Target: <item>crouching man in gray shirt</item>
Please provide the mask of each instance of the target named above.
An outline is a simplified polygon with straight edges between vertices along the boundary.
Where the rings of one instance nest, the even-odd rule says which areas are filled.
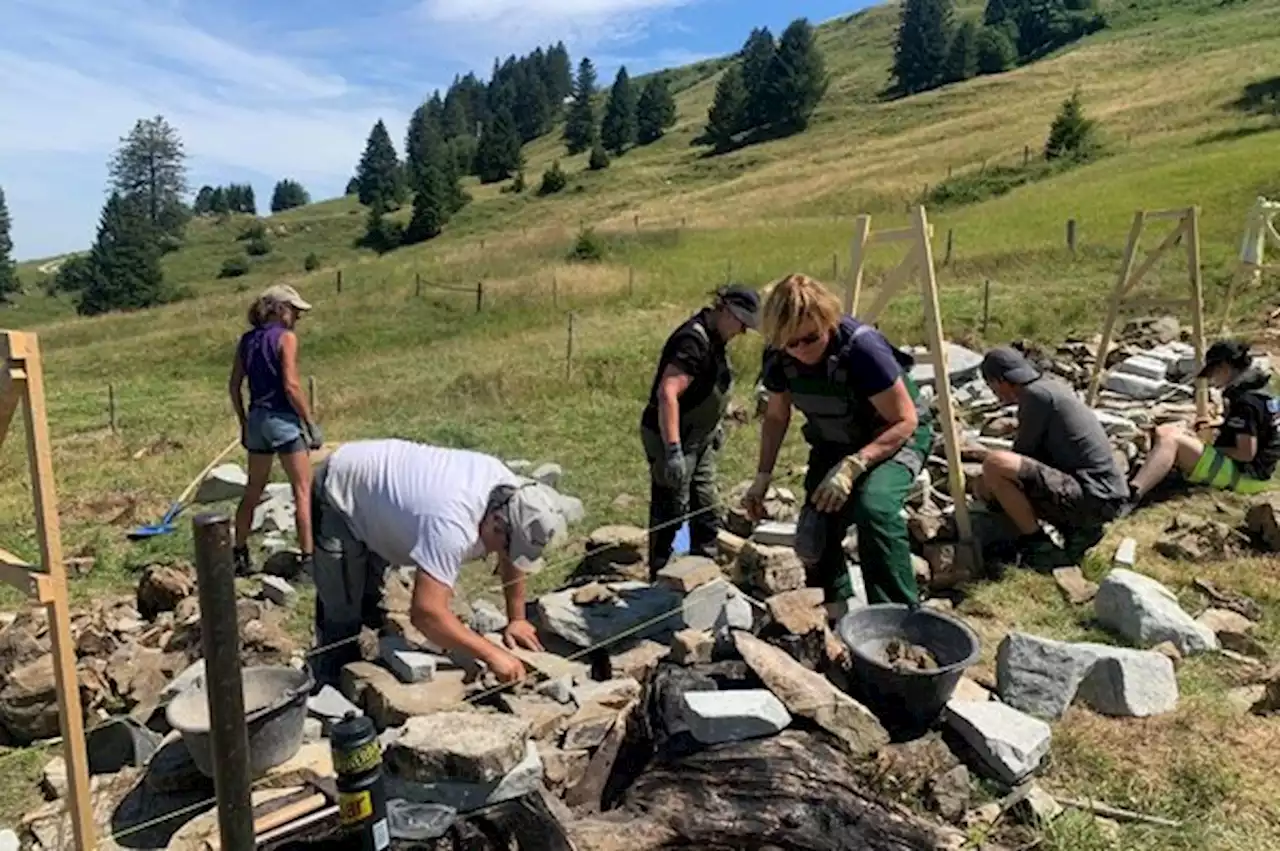
[[[1001,346],[988,352],[982,363],[983,377],[1002,403],[1018,405],[1018,429],[1011,452],[993,450],[984,457],[980,496],[996,501],[1020,532],[1019,547],[1026,565],[1045,569],[1079,562],[1085,551],[1101,539],[1105,523],[1115,518],[1129,496],[1129,487],[1115,460],[1107,435],[1097,417],[1066,384],[1041,375],[1017,350]],[[1038,524],[1040,518],[1050,523],[1064,536],[1065,550],[1058,548]]]

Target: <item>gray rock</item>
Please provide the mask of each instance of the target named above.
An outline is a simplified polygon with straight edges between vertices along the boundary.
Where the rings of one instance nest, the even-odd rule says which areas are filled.
[[[672,560],[658,572],[657,584],[681,593],[686,594],[701,586],[721,578],[722,574],[720,567],[714,560],[700,556],[683,556]]]
[[[619,715],[618,711],[601,705],[589,703],[585,705],[566,722],[562,747],[566,750],[592,749],[600,746],[617,721]]]
[[[1133,355],[1116,364],[1114,368],[1117,372],[1135,375],[1154,380],[1163,381],[1167,378],[1168,365],[1164,360],[1143,355]]]
[[[722,578],[696,588],[685,597],[682,606],[683,626],[688,629],[710,631],[723,627],[734,629],[750,630],[754,622],[754,610],[742,592],[728,581]]]
[[[1126,537],[1120,543],[1113,558],[1113,564],[1117,566],[1131,568],[1135,566],[1136,562],[1136,556],[1137,542],[1134,538]]]
[[[260,578],[264,598],[280,606],[291,606],[297,601],[297,592],[285,579],[270,575],[264,575]]]
[[[197,489],[194,501],[202,504],[242,498],[249,479],[246,472],[235,463],[228,463],[214,468],[201,482]]]
[[[761,545],[768,546],[794,547],[797,524],[793,522],[763,521],[752,531],[751,540]]]
[[[324,737],[324,724],[319,718],[309,717],[304,720],[303,727],[303,744],[319,741]]]
[[[635,638],[651,637],[680,628],[681,594],[666,588],[656,587],[640,582],[622,582],[609,585],[617,597],[611,602],[580,606],[573,602],[573,589],[543,595],[536,603],[540,620],[546,630],[577,646],[585,648],[625,633]],[[667,618],[661,617],[668,612],[672,616]]]
[[[563,470],[560,465],[553,463],[546,463],[537,467],[529,474],[531,478],[543,484],[553,488],[557,487],[560,479],[563,474]]]
[[[549,679],[538,685],[535,690],[536,693],[550,698],[560,703],[565,704],[573,702],[572,677],[563,676],[556,678]]]
[[[364,715],[363,711],[346,698],[343,694],[332,686],[326,684],[315,694],[308,697],[307,702],[308,713],[320,719],[326,730],[345,717],[348,712],[354,712],[357,716]]]
[[[1170,389],[1170,385],[1162,380],[1157,380],[1129,373],[1112,370],[1107,373],[1103,382],[1103,388],[1127,397],[1143,400],[1153,400],[1162,396]]]
[[[1211,629],[1197,622],[1181,608],[1174,594],[1155,580],[1124,568],[1114,568],[1101,583],[1094,605],[1097,616],[1102,625],[1138,646],[1149,648],[1164,641],[1171,641],[1184,656],[1219,648],[1218,640]]]
[[[477,599],[472,602],[472,616],[469,624],[473,630],[481,634],[496,633],[500,632],[506,628],[509,622],[507,616],[495,605],[487,600]]]
[[[52,800],[58,800],[67,796],[69,781],[66,763],[62,756],[54,756],[44,767],[42,777],[42,787],[47,799]]]
[[[517,760],[507,772],[487,781],[472,781],[461,779],[440,779],[432,781],[416,780],[413,776],[394,771],[386,778],[388,798],[400,799],[419,804],[438,804],[453,808],[461,815],[488,806],[522,797],[537,790],[543,783],[544,767],[536,745],[530,741],[522,742]],[[484,718],[504,719],[502,715],[485,715]],[[388,750],[389,755],[398,745],[394,742]]]
[[[251,528],[254,532],[263,531],[268,533],[289,534],[296,532],[296,508],[292,500],[287,501],[274,499],[270,499],[257,505],[254,510]]]
[[[1093,409],[1094,414],[1109,436],[1124,438],[1130,438],[1136,435],[1139,430],[1136,424],[1129,418],[1110,411],[1099,409]]]
[[[438,658],[430,654],[417,651],[401,651],[393,651],[387,659],[392,670],[403,683],[416,683],[430,681],[434,677],[438,663]]]
[[[437,783],[448,780],[480,784],[494,783],[513,771],[528,755],[529,721],[510,715],[461,711],[441,711],[433,714],[408,718],[398,737],[386,748],[384,758],[391,773],[405,780],[421,783]]]
[[[592,703],[618,710],[622,709],[631,701],[639,698],[642,686],[636,679],[629,677],[621,677],[601,682],[592,681],[571,690],[573,698],[581,707]]]
[[[694,691],[683,693],[684,717],[694,738],[701,743],[710,745],[738,741],[776,734],[785,729],[791,723],[791,715],[774,694],[766,689],[722,691]]]
[[[978,375],[983,355],[962,346],[947,342],[947,366],[949,383],[954,386],[966,384]],[[917,347],[915,351],[916,363],[911,369],[910,374],[917,384],[923,386],[931,386],[935,384],[935,375],[931,359],[926,350]]]
[[[1146,717],[1170,712],[1176,709],[1179,694],[1173,661],[1161,653],[1091,644],[1085,646],[1097,653],[1099,658],[1080,685],[1077,696],[1094,710],[1104,715],[1124,717]]]
[[[1047,723],[1025,714],[1010,706],[995,701],[975,702],[956,701],[947,705],[944,715],[949,724],[972,748],[981,761],[978,767],[1006,784],[1015,785],[1038,768],[1049,750],[1051,742],[1051,729]]]
[[[716,643],[715,637],[711,632],[695,630],[682,630],[674,634],[670,655],[673,662],[687,666],[711,663]]]

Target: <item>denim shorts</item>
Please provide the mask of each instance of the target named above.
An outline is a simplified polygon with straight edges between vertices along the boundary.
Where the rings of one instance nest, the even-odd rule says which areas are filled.
[[[244,447],[248,452],[256,454],[290,454],[308,451],[308,442],[305,436],[301,419],[293,412],[281,412],[262,409],[251,409],[248,414],[246,423]]]

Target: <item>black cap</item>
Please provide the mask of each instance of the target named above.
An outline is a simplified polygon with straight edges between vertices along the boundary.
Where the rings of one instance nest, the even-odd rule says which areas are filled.
[[[1014,349],[1007,347],[997,347],[989,351],[983,359],[981,367],[983,376],[992,381],[1004,381],[1017,385],[1024,385],[1039,378],[1040,374],[1024,356]]]
[[[760,306],[758,292],[742,285],[732,284],[723,286],[716,290],[716,295],[719,303],[724,305],[733,315],[747,327],[754,329],[758,327]]]
[[[1219,366],[1226,364],[1230,364],[1240,369],[1247,368],[1252,362],[1252,358],[1248,344],[1238,340],[1221,340],[1212,344],[1206,352],[1204,365],[1197,375],[1197,378],[1207,377],[1208,373]]]

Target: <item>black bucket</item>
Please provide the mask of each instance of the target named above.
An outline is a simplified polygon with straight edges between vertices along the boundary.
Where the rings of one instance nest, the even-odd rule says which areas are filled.
[[[926,607],[912,608],[902,604],[875,604],[851,610],[837,624],[838,635],[852,653],[854,682],[859,698],[879,717],[886,727],[910,735],[922,732],[935,721],[953,694],[966,669],[979,660],[980,642],[976,633],[961,620]],[[933,670],[900,670],[889,664],[884,653],[886,645],[894,639],[927,648],[939,665]]]
[[[315,682],[308,668],[298,669],[287,666],[258,666],[243,669],[242,677],[248,735],[251,776],[256,779],[272,768],[289,760],[300,750],[307,711],[306,702]],[[166,717],[171,727],[180,733],[197,768],[207,777],[213,777],[211,749],[210,720],[205,687],[208,681],[201,678],[178,694],[166,707]]]

